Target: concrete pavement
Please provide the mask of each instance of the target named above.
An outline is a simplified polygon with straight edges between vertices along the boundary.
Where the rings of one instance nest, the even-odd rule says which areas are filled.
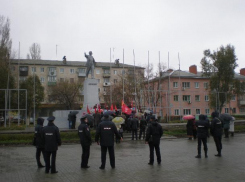
[[[116,169],[111,169],[108,156],[105,170],[100,170],[100,147],[94,143],[91,147],[91,153],[89,161],[90,169],[80,169],[81,151],[81,147],[79,144],[65,145],[61,146],[57,153],[57,170],[60,172],[56,174],[45,174],[44,169],[37,169],[35,158],[35,149],[33,146],[19,147],[0,147],[0,182],[8,181],[12,182],[23,181],[23,182],[30,181],[40,182],[45,181],[60,182],[75,181],[85,181],[110,182],[108,181],[119,182],[123,181],[132,182],[152,182],[150,181],[180,182],[245,182],[245,177],[244,173],[245,169],[245,134],[238,134],[233,138],[223,139],[223,157],[219,158],[215,157],[216,152],[215,145],[212,137],[208,141],[208,160],[203,157],[200,159],[193,158],[197,153],[197,142],[193,140],[181,139],[165,139],[161,140],[161,148],[162,162],[161,166],[155,163],[152,167],[147,164],[149,160],[149,150],[148,145],[145,145],[143,141],[130,141],[124,142],[115,145],[116,165]]]

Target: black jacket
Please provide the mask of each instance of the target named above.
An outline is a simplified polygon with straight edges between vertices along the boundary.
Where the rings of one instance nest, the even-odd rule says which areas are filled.
[[[138,121],[138,119],[134,118],[132,119],[131,120],[131,129],[133,130],[137,130],[138,128],[138,124],[139,126]]]
[[[197,128],[197,137],[200,138],[207,138],[209,134],[208,131],[208,130],[210,126],[209,121],[208,121],[204,119],[206,118],[202,119],[198,121],[197,120],[195,124]]]
[[[163,130],[160,124],[155,121],[153,121],[149,126],[146,133],[146,137],[145,141],[150,143],[151,145],[151,142],[149,142],[150,137],[152,137],[152,144],[157,145],[161,144],[160,143],[160,138],[161,138],[163,134]]]
[[[140,122],[140,129],[141,129],[145,130],[147,123],[145,119],[141,119]]]
[[[36,139],[36,147],[39,148],[44,148],[44,144],[42,140],[42,134],[43,126],[43,122],[39,121],[41,122],[38,122],[35,128],[35,136],[34,136]]]
[[[103,146],[113,146],[114,144],[114,133],[119,140],[121,137],[118,132],[116,127],[114,123],[111,121],[105,120],[107,121],[102,121],[98,126],[96,133],[95,140],[96,142],[100,142],[100,145]]]
[[[88,125],[83,121],[82,121],[78,128],[78,134],[80,138],[80,141],[81,145],[85,145],[87,146],[91,145],[92,141],[90,133],[90,129]]]
[[[210,131],[211,135],[215,136],[213,137],[218,137],[222,136],[223,132],[223,120],[217,117],[215,117],[215,118],[211,120],[211,126]]]
[[[58,127],[53,124],[54,123],[49,122],[48,125],[43,128],[42,133],[42,140],[44,143],[45,147],[45,151],[54,151],[58,150],[58,146],[62,145],[61,144],[61,140],[59,131]]]

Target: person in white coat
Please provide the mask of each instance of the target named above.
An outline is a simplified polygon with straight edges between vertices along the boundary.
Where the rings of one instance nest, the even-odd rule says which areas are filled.
[[[235,118],[233,116],[232,119],[230,122],[230,126],[229,131],[232,137],[234,136],[234,124]]]

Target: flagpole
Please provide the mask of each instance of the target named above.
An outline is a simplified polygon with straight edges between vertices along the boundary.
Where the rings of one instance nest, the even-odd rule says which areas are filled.
[[[18,62],[18,73],[17,71],[18,77],[18,127],[20,123],[20,112],[19,108],[20,110],[19,105],[19,100],[20,102],[19,98],[20,94],[19,92],[20,86],[19,82],[20,76],[19,71],[20,73],[19,69],[20,65],[20,41],[19,43],[19,47]]]
[[[111,71],[112,73],[111,66],[111,47],[110,50],[110,106],[112,103],[112,95],[111,82]]]
[[[149,50],[148,53],[148,77],[147,75],[148,79],[147,77],[148,81],[148,109],[150,109],[150,101],[149,88]]]
[[[181,94],[181,90],[180,77],[180,60],[179,53],[178,53],[179,67],[179,101],[180,107],[179,111],[180,119],[181,121],[181,97],[180,99]]]
[[[123,102],[124,100],[124,48],[123,51],[123,70],[122,74],[123,78]]]
[[[135,96],[135,109],[137,110],[137,108],[136,105],[137,107],[136,100],[136,79],[135,74],[136,76],[135,69],[135,56],[134,49],[133,49],[134,63],[134,80],[135,90],[135,94],[134,92]]]

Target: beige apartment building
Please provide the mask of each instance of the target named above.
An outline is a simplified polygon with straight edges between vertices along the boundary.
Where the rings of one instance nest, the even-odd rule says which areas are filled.
[[[16,79],[21,81],[25,80],[28,76],[36,74],[39,78],[42,85],[45,89],[45,97],[42,103],[41,109],[47,108],[50,112],[52,110],[59,109],[59,106],[51,101],[49,97],[48,91],[50,86],[55,85],[60,81],[68,80],[70,82],[79,82],[83,83],[85,79],[86,73],[86,62],[78,61],[64,61],[40,60],[36,60],[20,59],[22,60],[13,59],[11,62],[11,69],[14,74]],[[99,99],[102,106],[105,102],[105,98],[107,89],[110,89],[110,85],[111,86],[119,81],[121,75],[126,72],[130,73],[134,73],[134,65],[123,64],[119,62],[96,62],[94,73],[94,77],[98,80],[98,85]],[[78,110],[83,101],[82,95],[77,102]],[[135,69],[144,73],[144,68],[142,67],[135,66]],[[92,76],[89,74],[89,78]]]

